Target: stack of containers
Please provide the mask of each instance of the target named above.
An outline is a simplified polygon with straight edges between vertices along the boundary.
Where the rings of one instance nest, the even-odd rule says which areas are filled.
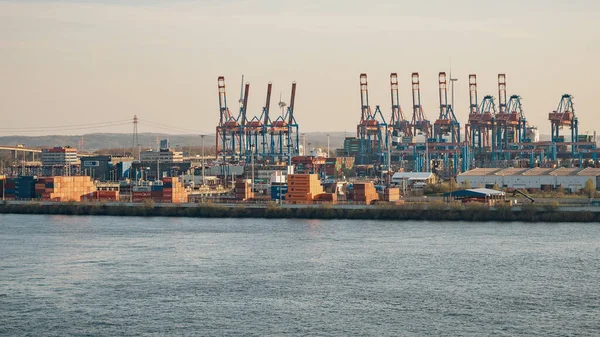
[[[50,196],[51,195],[49,194],[54,192],[54,177],[41,177],[43,178],[38,178],[37,184],[35,186],[35,190],[36,198],[40,198],[45,200],[49,200]]]
[[[177,181],[177,177],[164,177],[162,178],[163,186],[162,201],[165,202],[170,202],[173,198],[173,180],[174,178],[176,182]]]
[[[271,189],[270,193],[272,201],[273,200],[285,200],[285,194],[286,194],[288,190],[288,186],[286,185],[271,185]]]
[[[54,177],[41,177],[43,178],[38,178],[37,184],[35,185],[35,189],[36,197],[45,200],[49,200],[50,198],[50,193],[54,193]]]
[[[22,176],[16,179],[15,190],[16,191],[15,196],[21,199],[31,199],[35,198],[35,188],[37,177],[33,176]]]
[[[42,200],[61,201],[81,201],[82,198],[96,191],[96,186],[89,176],[56,176],[43,178],[45,187],[45,191],[41,196]]]
[[[371,182],[369,183],[356,183],[353,185],[354,191],[354,200],[369,205],[374,201],[378,200],[378,195],[375,188],[373,183]]]
[[[152,199],[151,190],[151,186],[146,186],[136,185],[138,186],[133,186],[132,191],[132,201],[135,202],[142,202],[147,199]]]
[[[163,185],[162,181],[157,181],[152,184],[151,189],[151,198],[156,201],[162,201],[164,185]]]
[[[340,157],[334,157],[330,158],[326,158],[325,171],[326,176],[329,177],[334,177],[340,174],[344,163],[344,158]]]
[[[250,187],[250,180],[246,179],[242,180],[242,179],[236,181],[235,186],[235,198],[239,200],[246,200],[251,199],[254,197]]]
[[[317,174],[293,174],[288,176],[288,191],[286,195],[286,203],[312,203],[313,197],[319,194],[323,194],[323,189]]]
[[[188,203],[188,194],[185,190],[183,183],[178,180],[178,177],[162,177],[163,187],[162,202],[171,203]]]
[[[83,197],[82,196],[82,200],[89,201],[119,201],[120,196],[119,195],[119,191],[113,190],[99,190],[93,192]]]
[[[35,185],[35,190],[34,190],[36,199],[37,198],[42,198],[42,196],[46,191],[45,192],[46,187],[45,180],[47,178],[38,178],[38,179]]]
[[[287,178],[286,180],[287,175],[282,171],[275,171],[271,174],[270,183],[271,187],[270,191],[270,195],[272,200],[285,200],[285,195],[288,191]]]
[[[316,201],[332,203],[333,204],[337,204],[338,198],[337,199],[337,194],[333,193],[323,193],[315,196],[314,200]]]
[[[0,176],[0,198],[4,198],[4,193],[6,182],[6,177],[4,176]]]
[[[13,178],[8,178],[3,182],[5,183],[4,188],[4,197],[9,199],[17,197],[16,196],[16,180]]]
[[[387,188],[384,192],[384,201],[396,201],[400,199],[400,189],[398,188]]]

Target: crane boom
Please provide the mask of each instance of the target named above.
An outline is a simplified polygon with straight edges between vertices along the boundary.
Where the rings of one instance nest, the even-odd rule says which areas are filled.
[[[505,114],[507,111],[507,102],[506,81],[506,75],[504,74],[498,74],[498,90],[499,94],[498,99],[499,114]]]
[[[469,77],[469,86],[470,110],[469,114],[477,114],[479,111],[478,105],[477,88],[477,79],[475,74],[470,74]]]
[[[439,119],[442,120],[448,119],[448,113],[447,90],[447,86],[446,73],[444,72],[440,72],[438,77],[439,81],[439,94],[440,110]]]
[[[295,102],[296,87],[296,83],[295,80],[292,84],[291,94],[290,103],[288,107],[288,119],[289,117],[288,123],[290,124],[294,123],[294,118],[293,114]]]
[[[361,74],[360,75],[360,81],[361,103],[361,122],[363,122],[369,116],[369,112],[368,89],[367,76],[365,73]]]
[[[247,122],[247,114],[246,116],[249,91],[250,84],[247,82],[245,86],[245,88],[241,106],[240,108],[241,118],[240,124],[244,126]]]
[[[220,124],[218,125],[222,125],[225,121],[229,119],[230,115],[229,111],[227,107],[226,95],[226,91],[225,80],[223,76],[219,76],[218,79],[218,90],[219,96],[220,118]]]
[[[270,102],[271,98],[272,82],[269,82],[267,88],[267,93],[264,111],[264,125],[265,125],[269,124],[269,120]]]
[[[397,73],[390,73],[390,77],[391,97],[392,111],[391,123],[393,124],[402,120],[401,117],[401,113],[399,99],[398,86],[398,82]]]

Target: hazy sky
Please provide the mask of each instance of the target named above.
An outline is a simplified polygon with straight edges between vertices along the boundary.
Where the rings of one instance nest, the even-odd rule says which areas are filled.
[[[272,110],[276,112],[280,91],[287,103],[292,80],[297,82],[296,115],[302,131],[355,131],[360,115],[359,73],[368,73],[371,106],[380,105],[388,120],[390,113],[389,74],[396,71],[400,77],[400,98],[405,114],[411,115],[410,73],[419,72],[421,76],[422,104],[429,119],[434,120],[438,114],[437,73],[451,69],[459,80],[455,86],[456,114],[463,126],[466,122],[468,110],[468,73],[478,74],[480,99],[487,94],[497,95],[497,73],[506,73],[508,94],[521,94],[527,119],[545,134],[551,129],[546,115],[556,107],[563,92],[573,94],[581,132],[600,130],[599,108],[600,50],[600,0],[508,0],[500,1],[470,0],[388,1],[264,0],[146,1],[140,0],[68,1],[0,1],[0,135],[19,134],[78,134],[94,132],[131,132],[132,124],[109,127],[97,127],[108,122],[126,123],[136,113],[140,119],[139,132],[212,133],[218,120],[217,76],[226,76],[230,109],[237,112],[241,74],[250,82],[249,115],[260,114],[264,102],[267,82],[272,80],[274,87]],[[68,128],[62,131],[44,126],[95,124],[84,129]]]

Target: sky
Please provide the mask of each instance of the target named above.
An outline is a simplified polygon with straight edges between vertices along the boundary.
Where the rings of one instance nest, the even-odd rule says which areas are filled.
[[[301,132],[355,131],[360,118],[359,74],[367,73],[369,81],[369,99],[372,110],[379,104],[387,120],[391,114],[389,76],[393,71],[399,74],[400,101],[405,114],[410,120],[412,102],[410,76],[414,71],[420,74],[422,105],[428,118],[434,121],[439,113],[437,76],[440,71],[451,72],[456,79],[454,109],[462,127],[468,121],[468,74],[477,74],[480,100],[485,95],[497,96],[497,74],[506,73],[508,94],[521,95],[526,118],[544,134],[551,133],[547,114],[557,107],[562,94],[573,94],[581,133],[600,131],[600,120],[597,116],[600,72],[600,0],[513,0],[497,1],[475,0],[382,1],[272,0],[128,0],[55,1],[37,0],[0,1],[0,135],[80,134],[96,132],[131,132],[133,114],[140,119],[138,132],[189,133],[214,133],[219,117],[217,78],[225,75],[230,111],[237,113],[241,76],[250,83],[248,116],[260,115],[265,101],[267,82],[273,82],[272,113],[276,113],[280,94],[288,104],[292,81],[297,81],[295,113]]]

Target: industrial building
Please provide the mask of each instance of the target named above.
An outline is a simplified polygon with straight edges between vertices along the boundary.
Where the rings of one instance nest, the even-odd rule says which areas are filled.
[[[460,173],[456,179],[458,184],[467,184],[472,187],[483,187],[490,188],[495,185],[499,188],[529,189],[540,190],[552,190],[560,187],[571,192],[577,192],[583,188],[588,180],[591,178],[597,191],[600,186],[600,168],[534,168],[530,169],[524,168],[478,168],[466,172]]]
[[[129,170],[131,167],[133,161],[133,157],[125,156],[119,156],[100,155],[96,156],[91,156],[81,157],[81,170],[83,175],[90,176],[93,180],[112,181],[117,181],[129,177]]]

